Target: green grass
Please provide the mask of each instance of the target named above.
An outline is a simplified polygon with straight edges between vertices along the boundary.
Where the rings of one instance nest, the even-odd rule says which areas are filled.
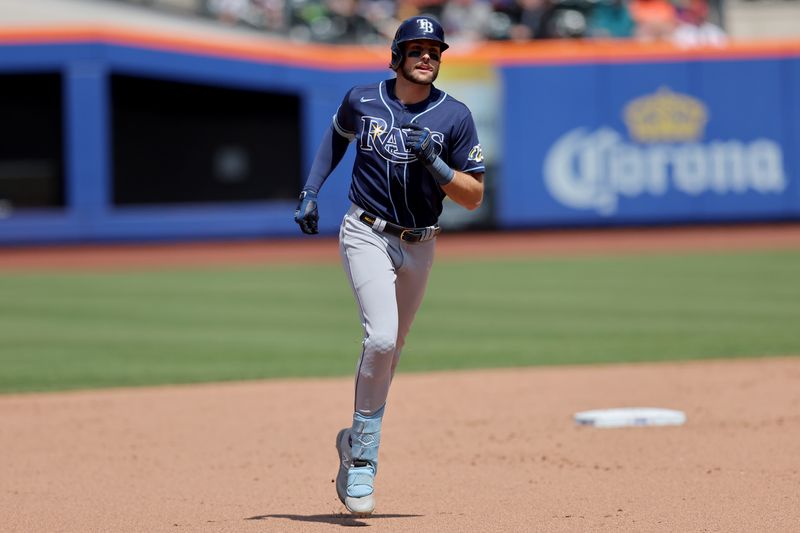
[[[426,298],[404,351],[400,371],[558,364],[567,364],[800,354],[800,252],[664,255],[492,261],[437,261]],[[90,274],[76,273],[0,274],[0,392],[48,390],[298,376],[351,375],[359,352],[361,332],[356,309],[340,265],[323,265]]]

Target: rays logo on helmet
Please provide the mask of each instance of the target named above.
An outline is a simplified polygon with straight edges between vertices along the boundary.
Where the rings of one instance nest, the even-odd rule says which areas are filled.
[[[427,19],[420,18],[416,20],[419,26],[420,31],[424,33],[433,33],[434,27],[431,21]]]
[[[470,151],[468,156],[468,160],[473,162],[479,163],[483,162],[484,158],[481,146],[482,145],[478,144],[473,147]]]

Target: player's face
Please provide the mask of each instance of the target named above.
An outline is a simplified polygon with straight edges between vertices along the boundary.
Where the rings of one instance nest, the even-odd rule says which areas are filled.
[[[441,56],[440,48],[436,41],[419,40],[406,43],[405,52],[405,58],[399,70],[400,75],[410,82],[423,85],[427,85],[432,83],[436,80],[439,71]]]

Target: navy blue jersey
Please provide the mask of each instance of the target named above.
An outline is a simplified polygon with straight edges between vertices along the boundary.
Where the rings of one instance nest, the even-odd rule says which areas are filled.
[[[379,83],[353,87],[345,96],[334,118],[334,127],[338,133],[357,144],[349,197],[354,204],[386,220],[405,227],[421,227],[434,225],[442,211],[442,204],[445,194],[424,166],[405,147],[405,136],[400,126],[412,122],[431,130],[436,152],[451,168],[468,173],[485,173],[482,153],[472,115],[466,106],[446,93],[432,86],[429,97],[424,101],[410,105],[403,104],[394,95],[395,79],[390,79]]]

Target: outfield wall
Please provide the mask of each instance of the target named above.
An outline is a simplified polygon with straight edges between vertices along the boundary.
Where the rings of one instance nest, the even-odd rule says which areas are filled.
[[[6,91],[0,161],[0,243],[177,239],[298,235],[292,216],[296,194],[313,158],[316,145],[345,91],[352,85],[388,77],[386,49],[317,46],[267,42],[204,41],[116,29],[82,28],[0,30],[0,76]],[[668,46],[582,42],[515,45],[494,43],[469,51],[450,49],[438,84],[472,107],[486,155],[488,196],[482,209],[472,213],[447,206],[442,222],[451,227],[489,226],[513,228],[749,220],[800,219],[800,42],[737,44],[722,50],[678,50]],[[323,189],[321,231],[333,234],[345,209],[351,151]]]

